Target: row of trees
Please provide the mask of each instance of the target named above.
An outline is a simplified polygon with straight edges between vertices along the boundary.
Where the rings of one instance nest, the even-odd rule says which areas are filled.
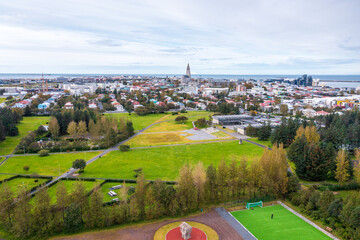
[[[327,142],[320,141],[320,137],[314,125],[304,128],[301,126],[297,131],[294,142],[290,146],[288,150],[288,158],[295,163],[297,176],[303,179],[313,181],[319,181],[327,179],[335,179],[343,184],[349,180],[353,174],[354,171],[357,172],[359,167],[358,163],[360,160],[360,151],[355,149],[355,159],[352,163],[348,152],[343,148],[337,151],[332,142],[325,143]]]
[[[0,141],[1,141],[5,140],[6,136],[14,136],[18,135],[19,132],[17,126],[16,128],[16,124],[20,122],[22,119],[22,113],[18,110],[20,109],[13,108],[15,109],[5,108],[0,108]]]
[[[290,176],[287,170],[285,150],[281,146],[270,151],[266,150],[260,160],[254,161],[250,166],[245,158],[238,160],[234,158],[228,165],[223,159],[217,167],[211,165],[206,168],[200,162],[194,166],[185,165],[180,169],[177,185],[167,185],[159,180],[152,183],[145,181],[143,175],[139,174],[134,193],[125,185],[118,194],[120,202],[111,206],[103,207],[103,194],[97,185],[89,198],[82,182],[76,182],[70,195],[61,181],[57,184],[55,205],[51,203],[51,199],[45,187],[35,194],[34,200],[30,205],[30,199],[24,188],[19,189],[19,197],[14,201],[14,194],[5,182],[0,188],[0,224],[8,231],[12,233],[18,238],[24,239],[29,237],[42,238],[47,237],[55,233],[68,232],[74,232],[84,229],[98,228],[111,225],[146,219],[154,219],[163,216],[172,216],[186,214],[200,209],[209,204],[224,202],[235,199],[247,199],[254,196],[258,197],[267,195],[283,197],[288,193],[298,190],[298,184],[294,176]]]
[[[325,225],[329,226],[333,229],[344,239],[360,239],[360,194],[358,193],[351,195],[344,199],[335,197],[332,191],[326,190],[321,192],[311,187],[309,189],[303,190],[293,194],[290,198],[293,204],[300,207],[301,211],[317,220],[321,220]]]

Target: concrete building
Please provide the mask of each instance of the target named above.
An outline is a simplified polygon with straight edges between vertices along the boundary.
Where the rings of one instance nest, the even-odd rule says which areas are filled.
[[[244,114],[242,115],[223,115],[213,116],[213,121],[212,119],[213,124],[222,125],[239,125],[243,124],[245,120],[249,120],[253,119],[253,117],[249,115]]]

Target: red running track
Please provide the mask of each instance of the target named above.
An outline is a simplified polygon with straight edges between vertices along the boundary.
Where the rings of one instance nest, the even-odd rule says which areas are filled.
[[[191,237],[189,240],[207,240],[207,236],[206,235],[203,231],[197,228],[193,227],[192,226]],[[166,240],[183,240],[180,230],[180,226],[169,231],[166,235]]]

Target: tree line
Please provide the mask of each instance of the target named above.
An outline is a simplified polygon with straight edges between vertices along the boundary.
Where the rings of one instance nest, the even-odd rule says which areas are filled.
[[[0,108],[0,141],[1,141],[5,140],[6,136],[15,136],[19,134],[19,131],[16,125],[18,123],[22,120],[22,115],[21,111],[18,111],[21,109],[13,108],[15,109],[5,108]]]
[[[274,196],[283,198],[288,194],[297,190],[299,186],[296,177],[287,171],[285,150],[281,147],[274,147],[271,151],[266,150],[261,158],[249,164],[246,158],[234,159],[228,163],[223,159],[217,167],[211,165],[205,168],[201,162],[193,166],[186,164],[179,170],[179,175],[176,186],[168,185],[161,181],[147,182],[143,174],[138,175],[136,186],[133,192],[126,184],[118,193],[119,202],[110,206],[103,206],[103,194],[100,187],[96,186],[89,197],[82,182],[77,180],[73,185],[73,189],[70,194],[61,181],[56,184],[56,200],[53,204],[45,186],[36,193],[33,200],[27,195],[26,188],[20,187],[18,197],[14,198],[14,194],[6,182],[0,186],[0,223],[3,229],[11,233],[19,239],[34,238],[38,239],[45,238],[58,233],[71,233],[86,229],[99,228],[136,221],[159,218],[163,216],[178,216],[194,212],[207,206],[229,201],[242,199],[246,200],[252,197]]]

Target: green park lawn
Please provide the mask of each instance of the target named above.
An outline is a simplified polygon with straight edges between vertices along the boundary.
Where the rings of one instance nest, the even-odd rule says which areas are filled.
[[[10,175],[0,174],[0,181],[2,181],[2,180],[10,178],[14,176],[15,175]]]
[[[212,114],[212,113],[205,111],[189,111],[191,112],[183,113],[179,113],[178,115],[166,114],[150,114],[143,116],[139,116],[135,113],[131,113],[131,116],[127,113],[115,113],[105,114],[106,116],[110,116],[120,118],[128,119],[132,121],[135,131],[141,130],[142,129],[148,126],[153,123],[160,121],[164,121],[173,120],[177,117],[181,115],[187,116],[190,122],[196,120],[201,117],[205,117],[208,118],[208,116]]]
[[[230,138],[231,136],[227,134],[223,133],[225,132],[218,131],[211,134],[215,136],[218,138]]]
[[[249,138],[248,140],[261,144],[268,147],[272,147],[272,144],[270,140],[264,141],[262,141],[257,138]]]
[[[139,116],[135,113],[131,113],[131,115],[130,115],[127,113],[113,113],[109,114],[104,114],[107,116],[121,118],[131,120],[133,124],[135,132],[142,129],[157,121],[166,116],[168,115],[164,114],[149,114],[145,116]]]
[[[145,133],[162,132],[177,131],[181,131],[189,129],[191,129],[193,126],[191,121],[183,122],[185,123],[180,123],[173,121],[169,121],[167,122],[162,122],[153,126],[143,132]]]
[[[186,132],[163,132],[161,133],[144,133],[137,136],[132,139],[125,144],[130,145],[131,148],[137,147],[159,146],[161,145],[182,144],[194,143],[199,142],[205,142],[218,141],[219,139],[197,140],[191,140],[186,137],[188,137],[194,135]],[[230,139],[231,136],[226,136]]]
[[[211,164],[217,165],[224,158],[228,163],[235,157],[240,157],[245,156],[250,160],[260,157],[265,149],[246,142],[239,146],[238,141],[229,141],[227,142],[221,142],[201,144],[175,146],[167,147],[161,147],[141,149],[134,149],[127,152],[113,151],[87,166],[81,177],[98,177],[124,179],[134,179],[134,169],[142,168],[146,179],[153,180],[159,178],[163,180],[176,180],[178,176],[179,170],[186,163],[193,165],[200,161],[203,162],[205,167]]]
[[[9,181],[7,181],[1,184],[0,186],[0,188],[2,184],[7,184],[10,188],[13,193],[15,198],[18,194],[19,188],[23,186],[27,187],[26,188],[26,190],[30,190],[32,188],[40,185],[48,180],[49,179],[43,179],[25,178],[16,178]]]
[[[44,125],[48,123],[49,117],[39,116],[35,116],[37,117],[23,117],[23,119],[17,126],[19,130],[19,136],[7,137],[4,141],[0,142],[0,155],[8,155],[12,153],[20,142],[20,140],[30,132],[37,129],[40,125]]]
[[[52,204],[56,203],[56,192],[58,184],[60,184],[60,182],[64,184],[66,188],[68,193],[72,193],[73,191],[73,186],[76,181],[72,180],[61,180],[54,185],[52,186],[48,189],[48,193],[51,199]],[[100,183],[99,179],[98,181],[81,181],[85,188],[87,192],[90,192],[96,185]]]
[[[271,240],[275,239],[280,240],[330,240],[331,238],[326,235],[297,216],[280,205],[273,205],[275,206],[262,207],[264,208],[256,207],[252,210],[243,210],[230,213],[233,216],[259,240]],[[271,220],[271,214],[274,214],[274,218]]]
[[[55,176],[59,175],[59,167],[60,169],[60,174],[65,172],[72,167],[72,162],[76,159],[85,159],[85,152],[78,152],[76,153],[52,154],[45,157],[39,157],[38,155],[22,156],[17,156],[9,158],[4,164],[0,166],[0,173],[4,173],[29,174],[36,173],[40,175],[50,175]],[[101,151],[97,152],[86,152],[86,160],[90,159],[101,153]],[[29,166],[30,168],[28,172],[23,170],[23,166]]]

